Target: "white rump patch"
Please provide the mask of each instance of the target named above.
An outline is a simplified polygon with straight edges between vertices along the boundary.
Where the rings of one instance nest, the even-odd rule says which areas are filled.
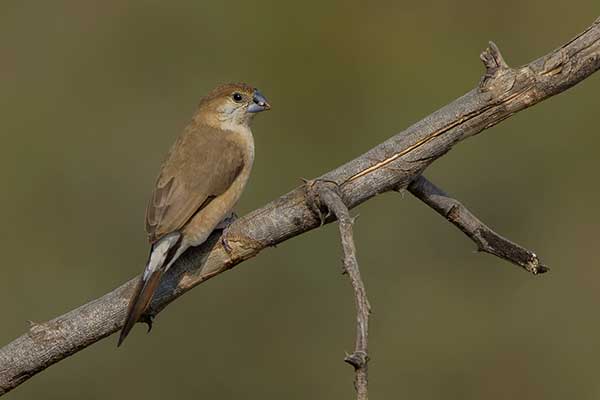
[[[164,237],[157,243],[153,246],[151,254],[147,265],[143,275],[143,280],[146,281],[149,276],[158,269],[164,266],[164,263],[168,253],[172,246],[176,244],[180,236],[179,232],[175,232]]]

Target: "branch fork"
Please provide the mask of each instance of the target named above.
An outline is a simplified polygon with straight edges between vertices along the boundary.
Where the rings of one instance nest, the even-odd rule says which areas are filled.
[[[357,400],[368,400],[368,333],[369,315],[371,310],[364,284],[361,277],[356,254],[356,249],[353,234],[353,226],[355,218],[351,217],[348,208],[344,203],[339,187],[335,182],[316,180],[307,182],[309,196],[307,198],[308,203],[312,204],[311,208],[317,212],[321,221],[327,220],[327,216],[323,216],[324,209],[330,215],[335,216],[339,222],[339,229],[343,253],[343,272],[349,276],[353,288],[357,313],[357,318],[355,349],[352,354],[346,355],[344,361],[354,367],[355,373],[354,385],[357,393]]]
[[[458,201],[451,198],[421,176],[425,169],[459,142],[475,135],[517,113],[579,83],[600,69],[600,17],[591,26],[556,50],[518,69],[509,68],[496,45],[491,44],[481,57],[486,69],[485,75],[477,87],[360,156],[233,222],[230,228],[230,253],[218,244],[221,232],[214,232],[203,245],[190,249],[171,267],[158,289],[151,306],[157,313],[192,288],[271,247],[337,219],[344,253],[344,264],[353,286],[357,309],[357,330],[355,351],[345,360],[356,368],[355,381],[359,400],[367,399],[367,342],[369,306],[357,264],[352,229],[353,221],[348,211],[380,193],[406,189],[450,221],[474,241],[480,250],[503,258],[534,274],[548,271],[536,254],[498,235],[480,221]],[[130,295],[140,277],[135,277],[101,297],[25,333],[0,349],[0,396],[7,393],[46,368],[116,332],[123,325]]]

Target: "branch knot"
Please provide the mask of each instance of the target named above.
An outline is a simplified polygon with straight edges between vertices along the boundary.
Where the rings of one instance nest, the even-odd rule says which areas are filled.
[[[339,186],[335,181],[320,179],[312,180],[305,180],[306,194],[306,201],[310,210],[319,218],[321,226],[325,224],[332,215],[332,211],[327,201],[323,199],[324,193],[331,191],[341,199],[342,195]]]
[[[496,80],[507,72],[511,71],[511,69],[505,61],[498,47],[494,42],[490,41],[488,47],[479,55],[485,67],[486,71],[479,84],[479,88],[481,92],[486,92],[491,90],[497,85],[493,84]]]
[[[368,354],[363,351],[356,351],[351,354],[346,355],[344,359],[345,362],[353,366],[356,371],[362,368],[365,368],[369,360]]]

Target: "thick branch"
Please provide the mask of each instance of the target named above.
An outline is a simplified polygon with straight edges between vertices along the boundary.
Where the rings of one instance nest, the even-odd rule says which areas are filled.
[[[357,327],[355,349],[353,353],[346,356],[344,360],[355,368],[355,386],[358,400],[368,400],[368,328],[370,308],[365,289],[361,276],[356,256],[356,251],[353,234],[353,228],[354,218],[350,217],[349,210],[343,202],[336,185],[331,182],[317,181],[308,183],[310,190],[309,199],[319,210],[323,208],[334,215],[339,221],[339,228],[343,252],[343,272],[349,276],[354,291],[357,314]]]
[[[479,251],[485,252],[499,257],[519,266],[534,274],[547,272],[548,268],[541,264],[536,254],[505,238],[496,233],[482,222],[461,203],[457,200],[450,197],[423,176],[420,176],[407,187],[410,192],[452,223],[476,243]]]
[[[436,159],[446,153],[458,142],[500,122],[513,114],[561,92],[582,81],[600,68],[600,18],[589,28],[560,48],[523,67],[513,69],[500,62],[486,61],[486,77],[478,87],[350,162],[324,175],[320,179],[335,182],[346,207],[353,208],[377,194],[397,188],[403,188],[416,178]],[[204,245],[190,250],[169,270],[151,306],[156,314],[172,301],[195,286],[257,254],[263,249],[320,226],[320,221],[307,204],[306,189],[304,185],[233,223],[230,227],[230,253],[226,252],[218,242],[219,232],[214,233]],[[9,391],[40,371],[118,330],[123,323],[128,300],[137,277],[104,296],[50,321],[33,326],[29,331],[0,350],[0,395]],[[484,59],[500,60],[499,51],[493,46],[488,49]]]

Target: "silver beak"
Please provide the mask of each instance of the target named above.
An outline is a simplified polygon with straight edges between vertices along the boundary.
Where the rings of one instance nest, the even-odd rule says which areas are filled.
[[[271,106],[267,100],[259,91],[255,89],[253,95],[253,103],[249,105],[247,111],[251,113],[255,113],[263,111],[270,110]]]

